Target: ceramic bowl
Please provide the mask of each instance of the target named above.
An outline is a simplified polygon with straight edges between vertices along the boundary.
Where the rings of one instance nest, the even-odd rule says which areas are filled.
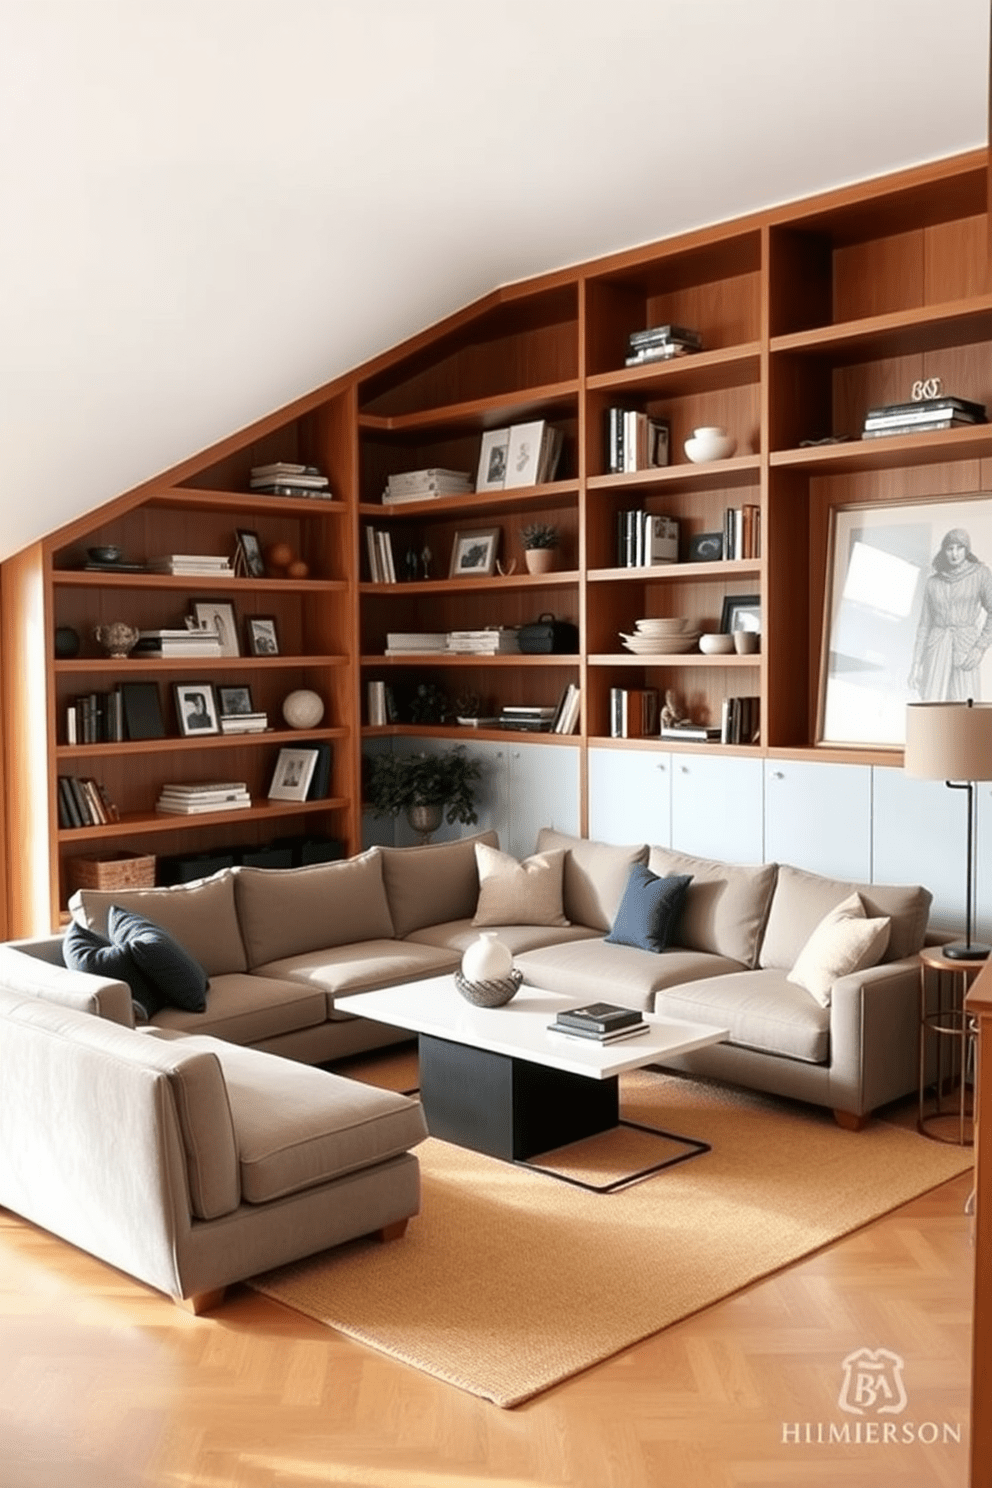
[[[735,648],[733,635],[721,633],[709,633],[701,636],[699,640],[699,650],[705,654],[725,654],[733,652]]]
[[[677,634],[686,632],[692,623],[688,618],[646,618],[635,621],[635,631],[646,635],[661,634]]]
[[[90,560],[95,563],[106,564],[119,563],[123,557],[123,550],[117,545],[100,545],[87,548],[87,554]]]
[[[708,426],[695,429],[691,438],[685,441],[684,448],[688,459],[695,463],[724,459],[730,457],[736,449],[736,440],[728,435],[726,429],[719,426]]]

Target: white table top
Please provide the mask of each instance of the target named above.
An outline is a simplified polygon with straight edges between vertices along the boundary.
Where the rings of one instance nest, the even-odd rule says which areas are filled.
[[[598,1079],[610,1078],[653,1062],[721,1042],[728,1037],[730,1030],[643,1014],[650,1031],[637,1036],[607,1044],[552,1032],[548,1026],[561,1010],[582,1006],[585,1001],[523,985],[508,1005],[490,1009],[473,1006],[458,992],[451,974],[341,998],[338,1009],[398,1027]]]

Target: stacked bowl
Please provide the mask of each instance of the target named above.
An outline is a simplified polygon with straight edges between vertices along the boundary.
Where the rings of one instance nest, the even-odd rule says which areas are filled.
[[[635,654],[673,654],[690,652],[697,648],[700,632],[689,618],[644,618],[636,621],[634,634],[620,633],[622,644],[629,651]]]

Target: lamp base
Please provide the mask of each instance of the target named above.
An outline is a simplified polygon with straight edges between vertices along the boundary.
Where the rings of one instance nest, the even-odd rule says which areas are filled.
[[[964,941],[958,941],[941,946],[940,950],[946,959],[957,960],[983,960],[992,955],[992,946],[981,943],[971,943]]]

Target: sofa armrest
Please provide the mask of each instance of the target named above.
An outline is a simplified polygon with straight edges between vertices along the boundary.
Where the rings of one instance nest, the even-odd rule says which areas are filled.
[[[918,1075],[920,1008],[920,963],[916,955],[869,968],[838,979],[832,989],[830,1030],[831,1046],[831,1084],[837,1086],[831,1101],[836,1108],[866,1112],[908,1093],[916,1086]]]
[[[0,984],[12,991],[83,1012],[132,1028],[135,1022],[130,988],[124,982],[66,968],[61,959],[61,937],[46,937],[35,941],[8,942],[0,945]]]

